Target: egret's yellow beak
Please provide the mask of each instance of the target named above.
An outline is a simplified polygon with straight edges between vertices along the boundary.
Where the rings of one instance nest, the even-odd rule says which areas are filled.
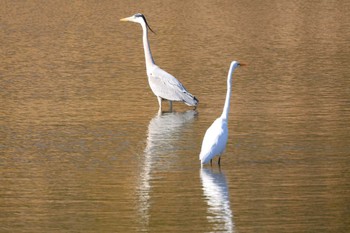
[[[120,19],[120,21],[130,21],[130,18],[132,17],[128,17]]]

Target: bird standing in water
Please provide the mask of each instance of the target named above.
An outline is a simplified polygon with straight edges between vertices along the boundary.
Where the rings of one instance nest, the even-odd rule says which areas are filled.
[[[224,151],[226,147],[228,136],[228,118],[230,107],[230,101],[232,81],[232,76],[233,72],[237,67],[246,65],[240,63],[236,61],[233,61],[230,66],[227,81],[227,92],[224,106],[223,111],[220,117],[215,120],[212,124],[207,130],[204,137],[199,158],[201,161],[201,165],[206,164],[210,161],[212,165],[212,159],[217,155],[219,156],[218,163],[220,167],[220,162],[221,156]]]
[[[128,21],[137,23],[141,24],[143,31],[143,44],[146,64],[146,68],[148,79],[149,84],[153,92],[157,96],[160,112],[162,107],[162,100],[168,100],[170,105],[170,110],[172,110],[172,101],[178,101],[183,102],[187,105],[197,107],[198,103],[198,99],[186,90],[182,83],[173,76],[160,68],[156,65],[153,59],[150,48],[148,38],[148,28],[153,32],[153,31],[148,24],[144,15],[139,13],[133,15],[133,16],[121,19],[121,21]]]

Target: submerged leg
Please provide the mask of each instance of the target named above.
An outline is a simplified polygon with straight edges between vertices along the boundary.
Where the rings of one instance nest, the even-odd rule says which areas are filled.
[[[162,111],[159,107],[158,111],[157,115],[158,113],[158,116],[160,116],[162,115]]]
[[[172,112],[172,101],[169,100],[169,111]]]
[[[161,111],[162,107],[162,98],[158,96],[157,97],[159,105],[159,108]]]

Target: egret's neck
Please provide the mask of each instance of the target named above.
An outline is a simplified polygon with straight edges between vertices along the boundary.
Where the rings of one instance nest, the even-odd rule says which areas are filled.
[[[146,69],[148,69],[153,65],[155,64],[152,56],[149,44],[148,37],[148,32],[147,27],[144,22],[143,24],[142,22],[143,36],[143,41],[144,51],[145,55]]]
[[[230,107],[230,100],[232,85],[232,78],[233,70],[235,69],[230,69],[227,80],[227,90],[225,102],[223,110],[221,117],[222,118],[227,120],[228,118]]]

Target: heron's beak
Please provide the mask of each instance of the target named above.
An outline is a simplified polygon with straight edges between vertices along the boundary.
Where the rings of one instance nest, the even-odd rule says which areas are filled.
[[[240,66],[247,66],[247,64],[245,63],[240,63]]]
[[[120,21],[131,21],[131,18],[133,17],[128,17],[120,19]]]

